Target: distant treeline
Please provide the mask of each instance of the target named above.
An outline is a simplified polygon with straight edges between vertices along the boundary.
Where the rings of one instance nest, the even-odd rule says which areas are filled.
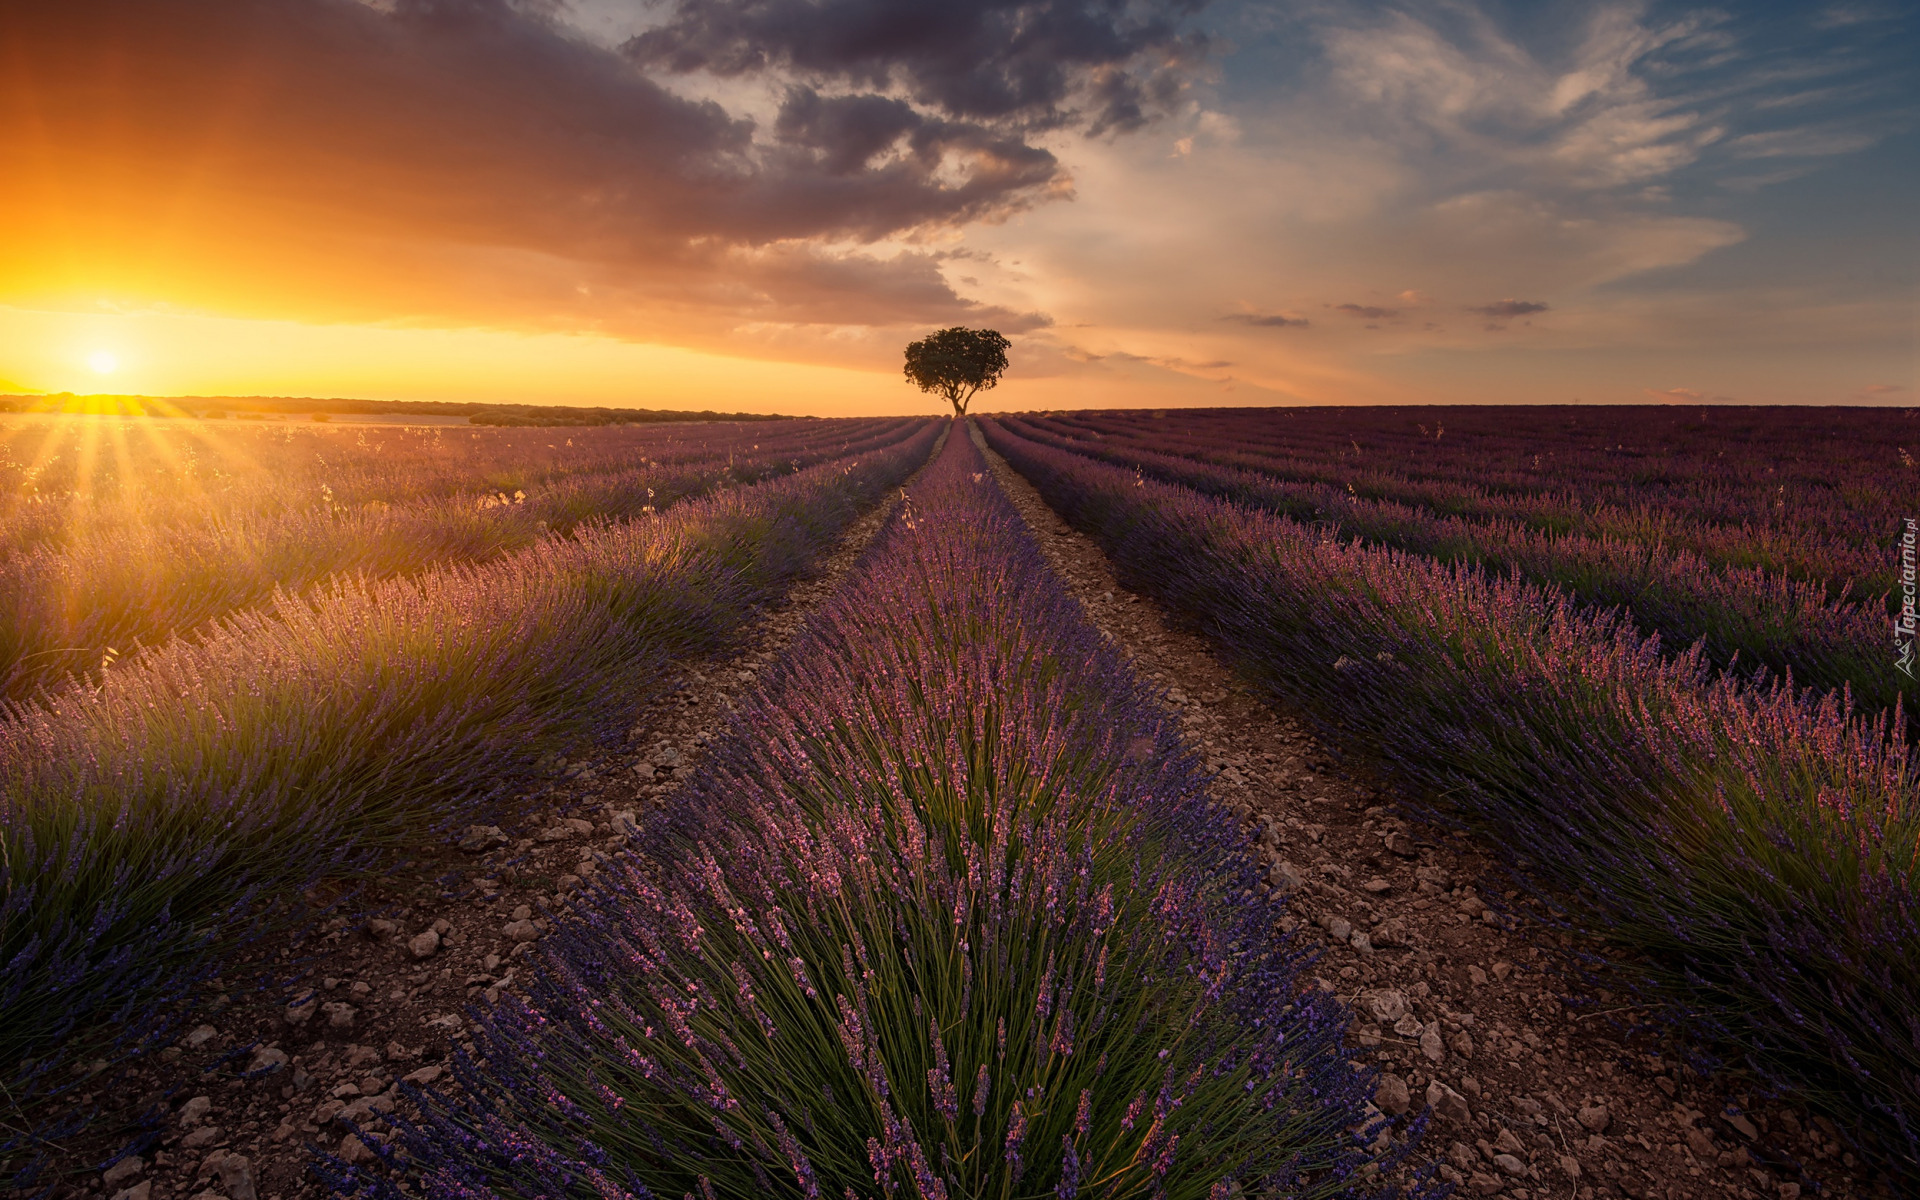
[[[778,415],[697,411],[460,402],[391,401],[344,398],[193,396],[155,397],[133,395],[56,393],[52,394],[0,396],[0,412],[191,417],[258,417],[293,414],[344,414],[464,417],[472,424],[499,426],[594,426],[694,421],[753,421],[789,419]]]

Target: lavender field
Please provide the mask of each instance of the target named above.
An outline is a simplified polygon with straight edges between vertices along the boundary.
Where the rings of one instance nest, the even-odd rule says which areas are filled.
[[[298,591],[337,573],[386,578],[440,563],[480,561],[593,521],[633,517],[730,484],[747,483],[904,439],[914,423],[899,420],[634,427],[585,434],[423,427],[260,426],[208,433],[201,423],[51,421],[14,429],[0,446],[0,608],[0,696],[17,698],[240,608],[266,601],[276,589]]]
[[[923,461],[940,430],[931,422],[807,422],[782,441],[763,426],[638,443],[580,456],[608,485],[596,494],[551,467],[523,503],[560,517],[573,498],[572,530],[525,529],[484,554],[447,554],[441,543],[412,545],[382,575],[349,558],[352,569],[327,573],[328,556],[352,538],[358,508],[342,514],[280,485],[297,472],[262,468],[221,495],[227,510],[164,526],[133,501],[127,472],[113,490],[73,488],[46,501],[94,516],[107,528],[75,535],[119,538],[118,562],[140,554],[148,538],[167,546],[150,569],[166,572],[181,545],[242,510],[285,528],[347,524],[350,533],[309,556],[298,532],[285,534],[299,554],[264,597],[249,592],[257,564],[219,558],[188,595],[220,614],[197,625],[173,624],[166,592],[149,592],[148,628],[175,635],[86,677],[38,684],[33,696],[8,703],[0,723],[0,1057],[8,1096],[20,1112],[39,1110],[76,1084],[66,1068],[98,1053],[102,1062],[145,1052],[182,1019],[181,998],[314,881],[381,863],[382,856],[496,812],[542,753],[574,740],[606,737],[656,684],[665,663],[723,642],[788,580],[804,570],[846,523]],[[449,492],[459,472],[451,465],[411,474],[412,453],[436,462],[439,437],[415,434],[390,464],[370,447],[351,460],[355,492],[385,493],[396,510],[423,493]],[[490,431],[460,451],[476,483],[490,489],[521,468],[517,444],[532,435]],[[65,546],[52,534],[9,558],[26,576]],[[64,597],[88,627],[87,600],[122,600],[110,587]],[[43,1138],[28,1119],[4,1149],[26,1155]],[[693,481],[656,500],[668,508],[634,502],[667,478]],[[704,466],[687,476],[651,462],[654,452]],[[470,500],[437,511],[495,511]]]
[[[1856,1122],[1909,1171],[1920,1162],[1920,794],[1912,763],[1914,686],[1900,655],[1901,542],[1920,484],[1906,443],[1920,439],[1913,413],[1715,411],[1547,410],[1519,420],[1511,410],[1225,412],[1167,420],[1141,415],[984,421],[987,439],[1069,520],[1095,537],[1129,583],[1184,614],[1276,702],[1308,714],[1330,741],[1427,804],[1432,820],[1464,822],[1509,853],[1514,870],[1572,924],[1630,957],[1646,997],[1739,1067]]]
[[[372,1197],[1303,1197],[1444,1195],[1428,1122],[1471,1156],[1465,1100],[1435,1075],[1421,1105],[1352,1038],[1370,1004],[1296,930],[1301,877],[1253,841],[1224,796],[1216,755],[1169,715],[1166,691],[1089,619],[1000,483],[1008,466],[1097,548],[1135,598],[1199,633],[1265,705],[1307,723],[1344,769],[1427,832],[1486,845],[1521,897],[1502,920],[1590,950],[1702,1071],[1746,1079],[1844,1130],[1843,1146],[1893,1179],[1920,1170],[1920,794],[1912,761],[1916,692],[1894,637],[1920,422],[1896,411],[1323,409],[791,422],[582,431],[278,429],[161,432],[133,421],[13,433],[0,479],[0,1085],[0,1155],[12,1187],[57,1187],[73,1144],[111,1162],[103,1082],[177,1044],[246,966],[291,1044],[314,1037],[305,968],[260,946],[320,926],[372,928],[344,891],[425,853],[503,846],[555,757],[621,746],[643,705],[750,633],[866,519],[878,527],[791,644],[739,689],[701,764],[615,813],[609,852],[550,889],[539,937],[524,913],[526,977],[478,976],[445,1069],[392,1082],[347,1134],[299,1150],[337,1194]],[[1595,1199],[1585,1175],[1482,1123],[1491,1189]],[[276,1043],[232,1047],[262,1077],[289,1061]],[[146,1154],[162,1131],[111,1133]]]
[[[1362,1140],[1369,1084],[1340,1045],[1344,1013],[1298,975],[1303,962],[1271,937],[1277,900],[1256,895],[1257,864],[1208,798],[1198,765],[1124,663],[1090,629],[1050,573],[972,443],[952,435],[824,614],[737,717],[709,764],[637,837],[644,847],[580,908],[527,1002],[502,1005],[486,1022],[483,1072],[462,1064],[463,1103],[434,1100],[398,1143],[427,1195],[825,1195],[912,1188],[917,1196],[1223,1196],[1241,1181],[1297,1197],[1376,1194]],[[347,1169],[341,1189],[400,1196],[384,1174]]]

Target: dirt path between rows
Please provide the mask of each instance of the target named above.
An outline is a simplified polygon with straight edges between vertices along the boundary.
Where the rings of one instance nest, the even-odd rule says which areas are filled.
[[[1163,693],[1248,835],[1270,865],[1270,879],[1296,896],[1287,923],[1322,951],[1316,976],[1356,1009],[1353,1037],[1385,1071],[1375,1103],[1392,1115],[1434,1107],[1434,1119],[1419,1154],[1468,1195],[1585,1200],[1624,1195],[1638,1200],[1893,1195],[1887,1183],[1869,1184],[1827,1124],[1717,1080],[1700,1078],[1654,1037],[1622,1028],[1623,1001],[1561,973],[1569,950],[1599,952],[1507,910],[1525,911],[1493,861],[1468,837],[1413,824],[1397,814],[1392,796],[1335,771],[1333,757],[1292,718],[1262,702],[1194,635],[1149,600],[1123,589],[1096,543],[1070,528],[1008,464],[982,444],[1000,482],[1091,619]]]
[[[315,1200],[326,1192],[309,1170],[315,1146],[353,1162],[373,1157],[343,1123],[374,1130],[401,1100],[396,1081],[447,1084],[444,1066],[457,1046],[469,1046],[468,1006],[520,989],[531,970],[527,960],[569,891],[600,868],[596,858],[624,847],[626,822],[645,805],[659,803],[696,769],[722,728],[734,694],[779,655],[834,592],[898,503],[899,491],[851,524],[838,546],[729,650],[718,656],[675,664],[679,674],[643,707],[623,747],[554,760],[550,783],[521,798],[513,821],[470,832],[464,848],[435,847],[354,897],[353,910],[375,916],[331,921],[317,940],[296,952],[310,972],[302,987],[237,998],[132,1076],[132,1090],[171,1109],[160,1146],[101,1173],[73,1176],[57,1190],[60,1200]],[[113,1148],[97,1144],[85,1152],[100,1162]]]

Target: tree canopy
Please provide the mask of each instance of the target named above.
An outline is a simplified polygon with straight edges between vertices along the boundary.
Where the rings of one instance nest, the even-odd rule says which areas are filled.
[[[969,400],[979,391],[993,388],[1008,365],[1009,340],[995,330],[953,327],[941,330],[909,345],[905,352],[905,378],[923,391],[941,394],[953,404],[957,416],[964,416]]]

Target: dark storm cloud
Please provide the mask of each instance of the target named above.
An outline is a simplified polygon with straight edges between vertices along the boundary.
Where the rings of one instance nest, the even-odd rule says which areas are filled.
[[[1274,314],[1237,313],[1221,317],[1221,320],[1239,323],[1254,327],[1271,328],[1307,327],[1311,322],[1304,318],[1290,318],[1283,315]]]
[[[632,39],[623,47],[637,62],[675,72],[703,71],[724,77],[778,73],[806,82],[888,93],[898,91],[914,103],[959,119],[1035,128],[1084,123],[1091,133],[1136,128],[1177,93],[1185,72],[1206,52],[1203,36],[1183,30],[1182,20],[1203,7],[1203,0],[802,0],[678,0],[665,23]]]
[[[1057,160],[1047,151],[981,125],[926,116],[898,99],[869,94],[823,97],[809,87],[795,87],[788,92],[774,125],[778,148],[764,157],[767,164],[777,168],[773,185],[757,190],[758,199],[778,208],[778,219],[879,237],[914,225],[998,216],[1023,206],[1060,177]],[[942,175],[957,163],[966,173],[956,180]]]
[[[1466,310],[1497,321],[1516,318],[1548,311],[1550,306],[1541,302],[1516,300],[1510,298],[1478,306],[1469,306]]]
[[[830,174],[845,175],[862,171],[873,157],[894,146],[902,136],[921,129],[926,121],[905,101],[871,94],[824,98],[811,88],[799,87],[790,91],[780,109],[774,129],[781,142],[817,150],[822,168]]]
[[[1335,310],[1357,317],[1373,320],[1388,318],[1399,315],[1399,310],[1367,305],[1360,305],[1349,302],[1333,306]]]

